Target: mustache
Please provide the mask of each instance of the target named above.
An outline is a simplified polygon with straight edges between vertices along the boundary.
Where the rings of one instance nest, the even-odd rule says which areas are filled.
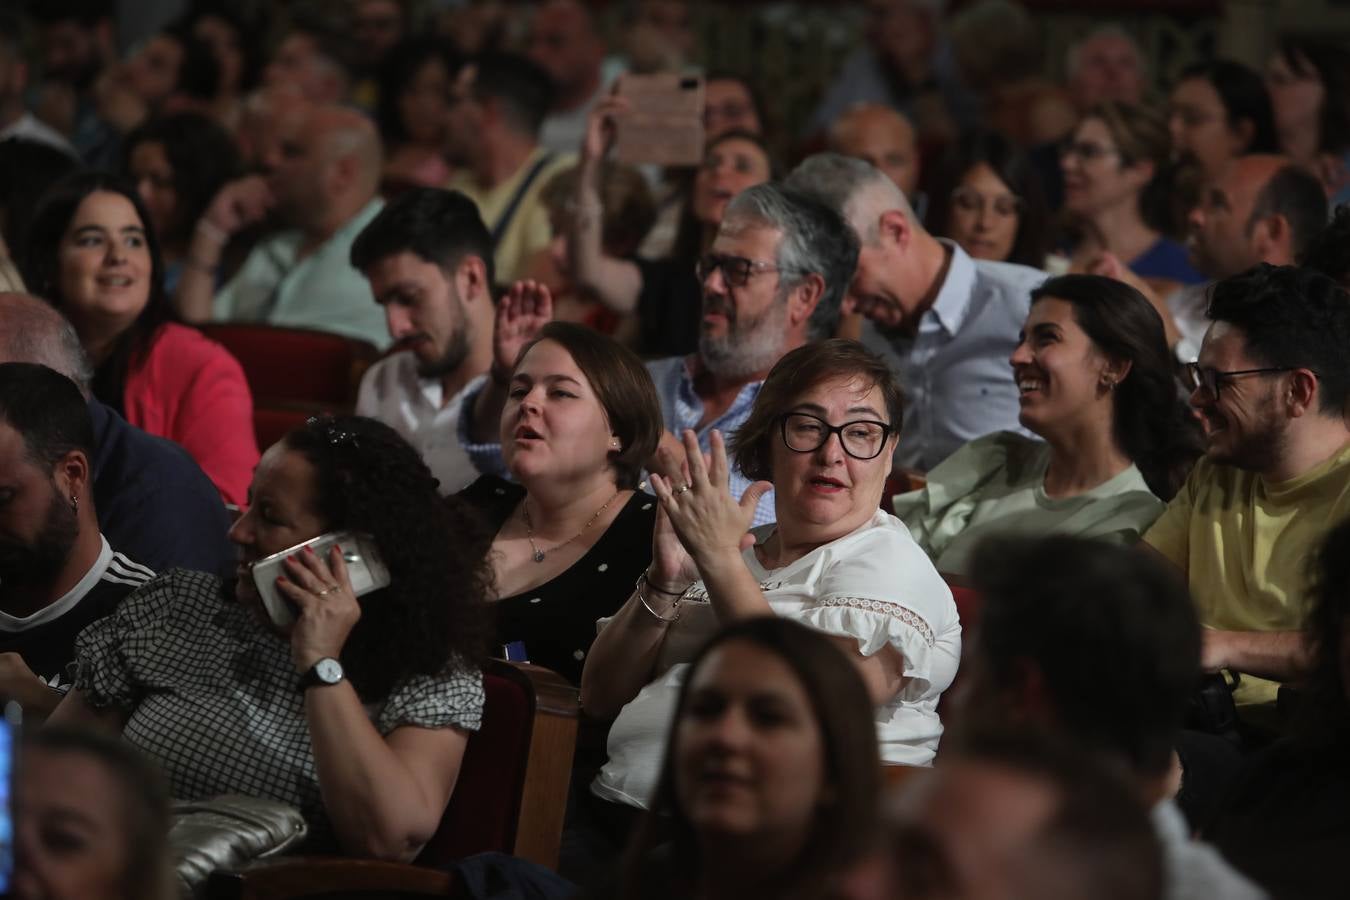
[[[705,292],[702,299],[702,311],[703,315],[712,314],[718,314],[727,318],[728,322],[734,324],[736,320],[736,312],[735,307],[728,298],[722,297]]]

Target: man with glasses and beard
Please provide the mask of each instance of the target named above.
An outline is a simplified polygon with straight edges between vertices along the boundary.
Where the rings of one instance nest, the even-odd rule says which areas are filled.
[[[784,354],[812,340],[832,336],[838,323],[841,301],[857,262],[858,238],[832,209],[805,193],[771,182],[750,187],[730,200],[711,250],[696,264],[703,291],[701,333],[696,354],[653,360],[646,365],[656,387],[666,431],[649,468],[681,484],[684,453],[681,437],[685,430],[693,430],[704,453],[711,452],[710,436],[715,429],[730,439],[748,416],[765,376]],[[499,387],[500,398],[496,403],[466,402],[459,433],[480,472],[500,473],[504,468],[495,435],[506,391]],[[513,288],[513,303],[525,299],[524,307],[541,326],[552,306],[547,289],[527,281]],[[514,342],[498,339],[493,371],[509,372],[515,361],[513,351],[530,339],[525,324]],[[759,499],[753,525],[775,521],[772,490]],[[752,482],[733,466],[730,475],[730,490],[738,500]]]
[[[491,402],[491,391],[480,391],[493,360],[494,310],[491,292],[493,269],[493,243],[474,203],[461,193],[421,187],[403,193],[382,210],[357,236],[350,253],[351,264],[365,275],[398,350],[372,366],[363,377],[356,406],[357,414],[379,419],[399,431],[422,454],[445,494],[456,493],[479,475],[456,432],[464,400],[471,395],[483,403]],[[494,379],[502,393],[509,368]]]
[[[0,702],[17,701],[29,716],[44,717],[55,707],[72,683],[75,637],[87,624],[110,614],[125,595],[154,576],[154,572],[113,551],[99,529],[92,496],[94,431],[87,404],[73,381],[47,367],[28,363],[0,363]]]
[[[1350,432],[1345,419],[1350,380],[1350,298],[1330,278],[1310,270],[1264,265],[1215,284],[1207,313],[1211,321],[1196,362],[1188,367],[1192,403],[1204,422],[1208,450],[1173,501],[1144,538],[1143,542],[1184,571],[1204,627],[1202,663],[1207,671],[1227,670],[1241,674],[1234,695],[1240,716],[1249,722],[1278,727],[1274,704],[1279,683],[1297,678],[1307,669],[1307,648],[1301,633],[1307,593],[1307,559],[1327,530],[1350,514]]]

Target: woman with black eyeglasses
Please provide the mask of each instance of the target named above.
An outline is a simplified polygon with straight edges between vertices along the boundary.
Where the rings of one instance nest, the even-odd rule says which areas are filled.
[[[1201,452],[1197,423],[1178,394],[1160,316],[1136,289],[1099,275],[1069,275],[1049,280],[1034,292],[1020,343],[1009,360],[1020,392],[1020,424],[1041,440],[1010,431],[991,434],[964,445],[930,472],[925,488],[894,498],[894,511],[941,572],[966,575],[973,549],[990,534],[1065,534],[1133,544],[1162,512]]]
[[[593,795],[606,803],[598,818],[623,826],[626,811],[644,808],[652,797],[668,723],[692,653],[721,626],[749,618],[778,615],[797,620],[830,636],[856,664],[875,706],[880,755],[884,762],[925,766],[932,761],[942,729],[936,709],[940,694],[952,681],[960,657],[960,625],[950,590],[898,520],[878,509],[902,417],[901,393],[887,365],[856,342],[832,338],[788,352],[767,376],[748,419],[732,440],[731,455],[749,477],[761,479],[737,503],[727,489],[728,455],[722,439],[714,437],[711,456],[705,460],[690,434],[684,436],[689,462],[679,483],[653,474],[650,482],[660,502],[651,566],[638,581],[631,599],[599,634],[582,675],[582,702],[591,715],[618,716],[609,734],[609,760],[592,786]],[[773,487],[778,523],[747,532],[758,497]]]

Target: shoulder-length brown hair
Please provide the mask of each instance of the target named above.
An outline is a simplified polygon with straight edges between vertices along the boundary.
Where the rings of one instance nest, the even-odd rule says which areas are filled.
[[[823,790],[809,833],[797,858],[773,873],[766,873],[761,896],[792,899],[828,897],[833,880],[870,848],[877,829],[882,782],[873,705],[857,667],[827,636],[795,621],[771,615],[743,620],[726,628],[709,640],[694,657],[681,690],[667,741],[663,766],[652,804],[636,830],[621,862],[620,883],[622,900],[635,900],[643,895],[643,864],[666,833],[673,837],[673,858],[680,864],[675,878],[682,883],[673,896],[690,896],[697,884],[700,863],[696,830],[678,803],[674,754],[681,719],[686,715],[690,691],[698,669],[714,649],[738,641],[775,655],[792,671],[807,695],[821,738],[825,776]]]
[[[647,465],[658,446],[664,427],[658,395],[650,375],[641,361],[633,352],[616,341],[588,327],[574,323],[554,321],[545,325],[537,337],[523,348],[516,361],[516,367],[532,347],[544,340],[554,341],[565,349],[589,382],[605,412],[610,429],[620,442],[620,450],[609,457],[616,474],[616,486],[623,489],[636,488]]]
[[[778,437],[781,418],[805,392],[827,380],[853,378],[861,380],[868,388],[877,387],[881,390],[892,437],[899,433],[903,415],[903,396],[897,381],[886,362],[856,341],[834,338],[804,345],[784,355],[770,372],[759,391],[749,416],[732,438],[731,450],[736,464],[747,477],[753,480],[771,480],[771,450]]]

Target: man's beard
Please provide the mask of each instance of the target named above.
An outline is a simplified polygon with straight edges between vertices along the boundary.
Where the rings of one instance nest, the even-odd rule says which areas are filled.
[[[419,376],[426,378],[440,378],[453,372],[461,366],[469,354],[471,344],[467,324],[462,319],[453,333],[443,354],[437,359],[430,362],[418,360],[417,369]]]
[[[788,307],[786,292],[780,291],[770,306],[757,318],[740,323],[733,305],[718,299],[705,296],[703,304],[704,311],[714,310],[726,316],[728,324],[726,334],[721,336],[701,334],[699,344],[699,351],[702,362],[713,375],[726,379],[741,379],[771,369],[784,353]]]
[[[30,544],[22,544],[0,539],[0,586],[8,587],[39,585],[45,583],[58,575],[69,557],[79,533],[79,521],[67,498],[63,497],[54,487],[41,530]]]
[[[1287,423],[1283,422],[1276,411],[1276,395],[1272,390],[1263,401],[1260,417],[1237,446],[1209,454],[1212,461],[1255,473],[1270,472],[1282,457],[1287,443]],[[1229,418],[1228,427],[1233,427]]]

